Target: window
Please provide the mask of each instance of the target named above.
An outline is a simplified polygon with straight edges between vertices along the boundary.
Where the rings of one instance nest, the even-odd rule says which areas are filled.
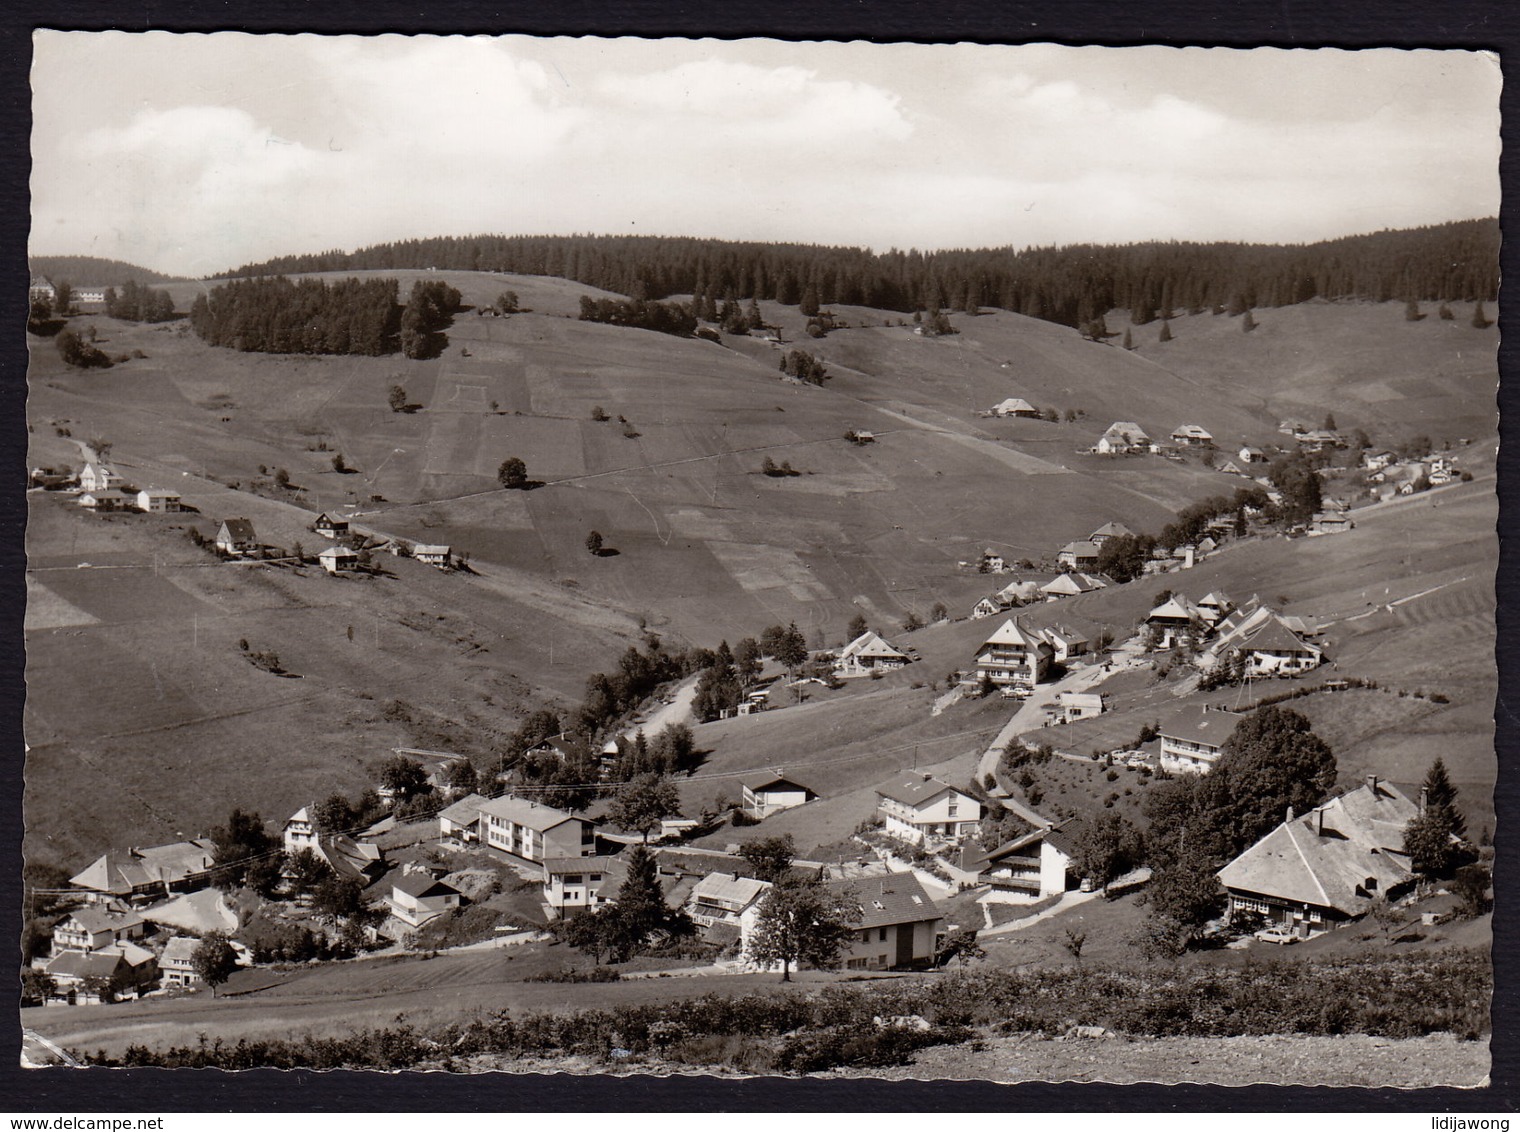
[[[958,812],[958,803],[952,800],[948,804],[948,816],[953,817],[957,816]]]
[[[861,931],[861,943],[870,943],[870,933],[869,929]]]
[[[883,926],[878,929],[879,933],[878,940],[881,942],[885,942],[887,938],[887,928]]]

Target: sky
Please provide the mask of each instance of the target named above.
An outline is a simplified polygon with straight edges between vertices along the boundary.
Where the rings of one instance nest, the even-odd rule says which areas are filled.
[[[269,257],[444,234],[632,233],[923,249],[1129,242],[1159,239],[1294,242],[1499,214],[1499,66],[1495,55],[1463,51],[1122,48],[504,37],[312,36],[39,31],[34,34],[31,254],[96,254],[176,275],[201,276]]]

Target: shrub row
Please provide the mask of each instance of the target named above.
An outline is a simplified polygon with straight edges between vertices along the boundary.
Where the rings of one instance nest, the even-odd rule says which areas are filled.
[[[976,1027],[1058,1036],[1081,1024],[1142,1036],[1328,1035],[1353,1033],[1400,1039],[1444,1031],[1471,1040],[1488,1031],[1492,974],[1487,952],[1464,951],[1306,963],[1276,961],[1233,968],[1012,972],[974,968],[933,979],[866,985],[834,985],[815,993],[724,995],[559,1014],[499,1015],[424,1032],[407,1025],[358,1031],[346,1036],[207,1043],[156,1050],[133,1045],[119,1059],[100,1054],[85,1060],[112,1066],[334,1068],[396,1069],[482,1054],[510,1057],[581,1055],[600,1059],[655,1054],[702,1065],[739,1058],[747,1068],[811,1072],[842,1065],[902,1065],[918,1047],[970,1040]],[[928,1027],[877,1029],[874,1018],[917,1015]],[[742,1054],[733,1047],[736,1036],[746,1043]]]

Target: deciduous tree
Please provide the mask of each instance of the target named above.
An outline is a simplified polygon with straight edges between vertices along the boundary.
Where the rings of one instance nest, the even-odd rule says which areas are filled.
[[[857,898],[852,894],[826,888],[817,877],[789,880],[774,885],[761,902],[754,930],[749,940],[749,956],[762,965],[782,964],[782,982],[790,982],[792,967],[805,964],[821,968],[838,967],[846,943],[862,915]]]

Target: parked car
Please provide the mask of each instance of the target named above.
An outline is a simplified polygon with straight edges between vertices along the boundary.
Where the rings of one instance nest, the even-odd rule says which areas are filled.
[[[1297,943],[1300,939],[1294,933],[1273,928],[1268,928],[1255,933],[1255,938],[1260,941],[1282,945],[1289,945]]]

